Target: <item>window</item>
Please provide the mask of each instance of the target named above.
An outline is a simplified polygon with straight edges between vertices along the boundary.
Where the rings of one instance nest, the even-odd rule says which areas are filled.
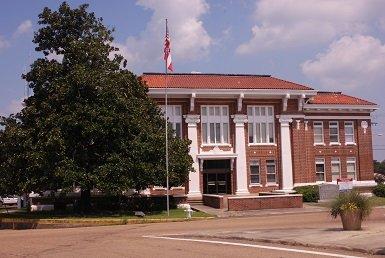
[[[315,159],[316,167],[316,181],[325,181],[325,162],[324,158],[317,158]]]
[[[324,143],[323,130],[323,122],[313,122],[314,139],[314,143]]]
[[[340,159],[338,158],[333,157],[331,160],[331,167],[332,177],[332,181],[338,181],[336,180],[340,178],[341,167],[340,169]]]
[[[182,113],[181,106],[179,105],[168,105],[167,108],[167,116],[169,123],[174,131],[176,136],[181,138],[182,136]],[[165,112],[165,106],[160,106],[160,107],[164,114]]]
[[[229,121],[228,106],[202,106],[201,110],[202,132],[202,140],[204,144],[224,144],[229,143]]]
[[[250,164],[250,183],[253,184],[260,184],[260,168],[259,161],[251,161]]]
[[[276,183],[276,168],[275,161],[273,160],[267,160],[266,163],[267,181],[267,183]]]
[[[348,157],[347,160],[347,177],[349,178],[353,178],[351,179],[356,180],[356,161],[355,157]]]
[[[345,143],[348,144],[350,143],[351,144],[355,142],[354,135],[354,123],[351,121],[346,121],[345,124]]]
[[[260,144],[273,143],[275,142],[274,131],[275,131],[274,126],[274,111],[273,106],[248,106],[247,110],[248,120],[248,138],[250,144]]]
[[[332,121],[330,122],[329,123],[329,131],[330,143],[339,143],[339,123],[336,121]]]

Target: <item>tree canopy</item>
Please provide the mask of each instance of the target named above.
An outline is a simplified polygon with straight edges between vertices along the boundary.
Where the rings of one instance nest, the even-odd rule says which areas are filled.
[[[74,185],[85,191],[95,188],[109,193],[119,193],[130,188],[143,189],[151,185],[165,185],[165,118],[154,101],[147,96],[147,87],[141,79],[125,68],[126,62],[113,45],[112,30],[103,25],[103,18],[97,18],[94,13],[86,11],[89,5],[85,4],[73,9],[64,1],[56,11],[46,8],[39,15],[40,29],[35,33],[33,41],[36,45],[36,50],[44,55],[33,62],[28,73],[23,76],[34,94],[25,100],[24,107],[20,113],[2,119],[3,129],[0,133],[0,193],[23,193],[53,189],[71,189]],[[189,141],[175,137],[171,129],[168,131],[170,156],[170,186],[177,186],[185,183],[192,168],[192,160],[189,154]]]

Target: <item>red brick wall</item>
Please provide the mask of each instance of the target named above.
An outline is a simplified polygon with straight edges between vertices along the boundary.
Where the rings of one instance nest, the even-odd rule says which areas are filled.
[[[320,157],[325,158],[325,164],[326,180],[331,182],[331,157],[340,157],[341,172],[342,177],[346,177],[346,157],[356,157],[356,167],[358,180],[373,180],[373,171],[372,134],[370,124],[368,120],[369,127],[365,135],[360,125],[362,120],[349,119],[345,121],[354,121],[356,146],[353,145],[345,146],[344,124],[344,120],[335,120],[339,122],[339,134],[341,146],[329,146],[329,120],[318,119],[314,120],[308,120],[308,130],[305,130],[304,119],[298,119],[294,118],[293,122],[290,126],[291,130],[292,157],[293,165],[293,177],[294,183],[311,183],[315,182],[315,158]],[[276,146],[248,146],[248,127],[245,123],[245,133],[247,170],[249,189],[250,193],[257,193],[263,191],[271,191],[280,188],[282,177],[281,165],[280,132],[280,126],[279,119],[275,117],[275,134]],[[242,111],[238,112],[236,99],[196,99],[194,111],[190,111],[190,99],[186,98],[180,99],[169,99],[169,105],[182,105],[183,114],[200,114],[201,105],[225,105],[229,106],[229,142],[231,146],[220,146],[219,148],[227,151],[233,148],[235,152],[235,125],[230,115],[239,114],[247,114],[247,105],[270,105],[274,106],[274,115],[287,114],[304,114],[298,111],[298,99],[290,99],[288,102],[288,107],[286,112],[282,112],[282,99],[260,100],[243,99]],[[266,183],[266,160],[273,159],[276,161],[277,178],[277,186],[268,186]],[[250,186],[250,173],[249,165],[251,160],[258,160],[260,163],[260,170],[261,186]],[[324,136],[325,146],[314,146],[314,142],[313,121],[324,121]],[[232,194],[235,194],[236,188],[236,160],[231,175]],[[355,113],[338,113],[338,115],[345,116],[365,116],[370,114]],[[305,115],[330,116],[335,116],[336,113],[309,113]],[[201,140],[201,124],[198,124],[198,144],[200,152]],[[183,137],[187,138],[187,125],[183,120],[182,131]],[[203,173],[200,174],[201,191],[203,192]],[[155,100],[160,104],[165,104],[163,99]],[[208,151],[214,147],[202,147],[203,150]],[[297,130],[296,120],[300,120],[300,126]],[[186,182],[186,194],[188,191],[188,185]]]
[[[223,196],[215,195],[207,195],[205,194],[202,196],[203,200],[203,204],[207,206],[219,209],[223,209],[224,207],[224,198]]]
[[[283,196],[266,196],[244,197],[228,197],[228,211],[232,211],[253,210],[266,209],[291,208],[299,208],[303,207],[302,195],[287,195]]]

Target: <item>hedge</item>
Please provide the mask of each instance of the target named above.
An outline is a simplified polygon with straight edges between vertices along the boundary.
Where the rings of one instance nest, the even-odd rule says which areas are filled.
[[[308,186],[303,186],[295,187],[294,190],[298,193],[303,195],[303,201],[306,202],[318,202],[319,198],[319,189],[318,185],[306,185]]]

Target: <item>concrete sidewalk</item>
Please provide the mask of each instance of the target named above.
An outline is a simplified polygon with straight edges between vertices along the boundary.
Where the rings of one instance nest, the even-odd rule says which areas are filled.
[[[294,208],[272,209],[251,210],[245,211],[228,211],[224,209],[216,209],[208,206],[202,205],[191,205],[192,208],[206,213],[220,218],[235,217],[261,216],[271,215],[294,214],[298,214],[320,212],[327,212],[328,210],[327,208],[308,205],[304,203],[303,208]]]
[[[341,222],[339,218],[328,224],[317,225],[302,228],[294,227],[259,229],[251,229],[248,231],[233,231],[211,232],[198,233],[189,235],[188,237],[195,237],[202,238],[243,240],[259,242],[283,244],[297,246],[301,246],[332,249],[339,250],[346,250],[371,254],[385,254],[385,208],[375,208],[374,213],[369,220],[363,222],[363,230],[359,231],[343,231]]]

